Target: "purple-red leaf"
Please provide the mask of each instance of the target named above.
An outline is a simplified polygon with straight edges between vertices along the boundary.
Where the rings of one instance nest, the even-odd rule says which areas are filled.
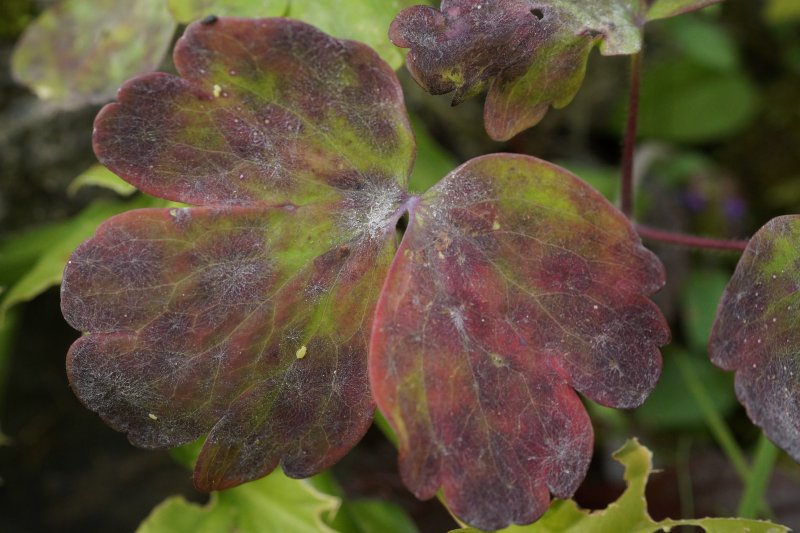
[[[370,377],[375,399],[399,436],[402,478],[417,496],[429,499],[441,486],[452,512],[470,524],[487,529],[532,522],[546,510],[550,495],[569,497],[583,478],[591,456],[593,439],[590,421],[575,390],[605,405],[628,408],[639,405],[655,385],[662,364],[658,348],[669,340],[667,325],[656,306],[645,296],[660,288],[665,279],[660,261],[644,248],[625,217],[579,179],[552,165],[526,156],[496,155],[472,160],[449,175],[412,209],[408,229],[393,264],[379,302],[371,338]]]
[[[140,447],[173,447],[209,433],[196,467],[195,484],[204,489],[225,488],[269,473],[280,461],[289,476],[309,476],[335,462],[357,442],[369,426],[374,408],[367,380],[367,341],[375,302],[395,247],[395,224],[413,159],[413,142],[395,73],[363,44],[336,40],[302,23],[285,20],[220,19],[210,25],[192,24],[176,49],[175,60],[182,77],[156,73],[132,80],[121,89],[118,103],[106,107],[97,118],[94,141],[97,154],[107,166],[146,192],[207,207],[135,211],[113,218],[74,253],[64,274],[62,307],[73,327],[91,333],[74,343],[67,360],[71,384],[82,401]]]
[[[800,215],[777,217],[769,222],[752,237],[724,293],[719,306],[709,345],[711,359],[719,367],[736,372],[736,392],[752,421],[763,429],[766,435],[796,460],[800,462],[800,342],[797,325],[797,312],[800,307],[800,286],[797,275],[800,258]]]
[[[407,59],[408,69],[422,87],[433,94],[442,94],[454,91],[454,104],[489,88],[483,117],[487,131],[494,140],[506,140],[539,122],[551,105],[557,108],[565,107],[578,91],[583,79],[590,50],[599,42],[601,52],[606,55],[633,54],[641,48],[641,29],[647,20],[666,17],[703,7],[722,0],[658,0],[648,5],[641,0],[552,0],[547,2],[535,0],[443,0],[440,10],[425,6],[417,6],[401,11],[390,28],[390,37],[397,46],[410,49]]]
[[[363,45],[331,38],[305,24],[284,19],[214,19],[190,27],[176,48],[175,61],[181,77],[158,73],[134,79],[121,89],[118,103],[105,107],[96,121],[95,148],[103,164],[147,192],[199,207],[134,211],[113,218],[74,253],[64,274],[62,308],[71,325],[89,333],[74,344],[68,356],[69,381],[82,401],[139,446],[168,448],[208,434],[195,469],[195,483],[202,489],[225,488],[264,475],[280,463],[290,476],[308,476],[335,462],[361,438],[372,417],[374,397],[399,434],[403,478],[420,497],[431,497],[441,485],[456,514],[480,528],[530,522],[542,513],[551,495],[571,495],[583,477],[591,454],[592,428],[575,390],[611,407],[632,407],[641,403],[656,381],[660,367],[658,348],[669,337],[663,318],[647,296],[663,284],[662,265],[642,245],[624,216],[577,178],[554,166],[525,156],[493,155],[466,163],[421,198],[405,192],[415,147],[393,70]],[[395,223],[406,209],[411,223],[395,255]]]

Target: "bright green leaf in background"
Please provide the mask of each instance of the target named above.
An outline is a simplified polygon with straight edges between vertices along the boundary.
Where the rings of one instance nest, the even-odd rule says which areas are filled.
[[[109,217],[127,210],[142,207],[149,207],[158,201],[160,206],[164,202],[143,196],[128,202],[115,201],[96,201],[70,220],[58,222],[11,236],[0,241],[0,286],[4,289],[0,297],[0,323],[5,313],[13,306],[32,299],[51,287],[59,285],[67,259],[76,246],[94,234],[98,225]]]
[[[81,188],[92,186],[108,189],[122,196],[128,196],[134,193],[138,189],[122,179],[102,165],[96,164],[74,179],[67,189],[67,192],[72,195],[78,192]]]
[[[233,16],[254,18],[284,16],[287,12],[290,0],[167,0],[169,9],[177,21],[183,23],[188,23],[196,19],[210,15],[223,16]]]
[[[175,23],[163,2],[151,0],[64,0],[45,11],[31,24],[16,45],[11,62],[13,75],[20,82],[28,86],[42,99],[52,101],[58,108],[71,109],[87,104],[100,103],[111,100],[122,82],[136,75],[156,69],[164,57],[175,29]]]
[[[325,471],[306,480],[287,479],[279,469],[265,479],[271,479],[271,483],[262,483],[264,479],[220,493],[215,493],[210,504],[203,507],[189,503],[179,497],[169,498],[156,508],[137,533],[176,532],[190,531],[194,532],[225,533],[240,525],[236,519],[239,505],[248,505],[252,498],[242,498],[248,495],[254,495],[256,499],[271,499],[274,491],[286,488],[297,496],[294,502],[319,500],[326,504],[317,506],[312,505],[294,506],[295,511],[304,514],[303,523],[318,524],[321,515],[323,523],[318,531],[334,531],[340,533],[417,533],[418,529],[402,508],[390,502],[372,499],[352,500],[345,498],[343,491],[330,471]],[[193,468],[203,443],[202,438],[192,443],[173,449],[169,452],[177,462],[189,469]],[[275,532],[296,531],[292,529],[284,529],[287,523],[267,520],[264,529],[235,529],[243,533],[266,531]],[[262,482],[255,492],[239,492],[236,497],[216,501],[216,496],[235,492]],[[146,529],[157,526],[163,529]],[[277,503],[284,502],[282,496]]]
[[[413,5],[430,3],[426,0],[346,0],[321,2],[317,0],[168,0],[169,6],[176,19],[184,23],[213,14],[219,16],[259,17],[284,16],[297,19],[313,25],[334,37],[361,41],[376,50],[380,56],[396,70],[401,67],[406,54],[390,42],[387,35],[388,28],[395,15],[403,9]]]
[[[526,526],[512,526],[501,531],[509,533],[601,533],[615,532],[638,533],[651,533],[681,526],[699,526],[709,533],[775,533],[788,532],[789,528],[764,521],[734,518],[713,518],[674,520],[668,519],[656,523],[648,514],[645,490],[648,479],[652,471],[652,453],[634,439],[629,441],[613,455],[625,468],[624,478],[628,484],[627,488],[617,501],[609,505],[605,510],[592,512],[582,510],[571,500],[558,500],[553,503],[545,515],[536,523]],[[478,533],[477,529],[467,528],[456,531]]]

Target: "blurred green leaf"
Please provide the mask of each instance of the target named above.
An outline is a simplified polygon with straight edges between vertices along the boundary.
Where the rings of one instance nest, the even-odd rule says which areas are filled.
[[[285,16],[306,22],[335,37],[360,41],[370,46],[394,69],[401,68],[406,53],[388,40],[388,28],[397,13],[407,7],[420,4],[428,4],[429,0],[342,0],[334,2],[321,2],[313,0],[169,0],[169,6],[176,19],[183,23],[208,15],[250,17]]]
[[[102,103],[113,98],[119,86],[126,80],[136,75],[156,69],[164,57],[175,29],[175,24],[164,2],[151,0],[65,0],[44,11],[26,30],[16,46],[11,61],[14,78],[28,86],[41,98],[65,109],[76,108],[86,104]]]
[[[665,431],[669,430],[702,427],[705,423],[704,413],[692,395],[686,393],[687,387],[675,356],[680,351],[674,347],[664,350],[664,358],[662,374],[655,389],[642,406],[632,413],[640,424],[646,427]],[[734,391],[733,378],[731,374],[715,368],[706,356],[686,356],[686,360],[689,364],[694,375],[702,381],[710,400],[721,415],[729,413],[738,406]]]
[[[168,8],[178,22],[185,23],[210,15],[223,16],[234,16],[251,18],[284,16],[288,11],[289,0],[168,0]]]
[[[67,261],[73,250],[82,242],[90,237],[100,223],[116,214],[130,209],[152,206],[162,201],[143,196],[127,202],[97,201],[71,219],[48,226],[9,237],[0,243],[0,272],[4,272],[8,269],[15,274],[24,268],[24,273],[17,278],[9,277],[6,281],[8,285],[0,300],[0,320],[7,311],[16,304],[32,299],[51,287],[59,284]]]
[[[342,533],[371,533],[375,532],[386,533],[417,533],[418,529],[402,508],[395,504],[379,500],[355,500],[344,502],[337,516],[348,515],[356,527],[348,529],[337,527],[334,520],[334,528]]]
[[[148,518],[138,528],[137,533],[170,533],[181,532],[204,533],[232,533],[236,532],[257,533],[291,532],[296,533],[317,533],[334,532],[323,520],[323,514],[335,512],[341,502],[338,498],[321,493],[307,481],[290,479],[278,469],[271,474],[261,479],[224,491],[212,493],[209,503],[203,506],[188,502],[182,497],[171,497],[156,507]]]
[[[122,179],[102,165],[97,164],[91,167],[72,181],[66,190],[69,194],[73,195],[82,188],[87,187],[94,186],[108,189],[122,196],[129,196],[138,190],[135,187]]]
[[[713,518],[676,520],[666,519],[655,523],[648,513],[645,490],[649,476],[652,471],[652,453],[633,438],[614,454],[614,458],[625,467],[624,477],[627,483],[627,488],[617,501],[609,505],[605,510],[592,512],[579,509],[573,500],[555,500],[543,517],[533,524],[525,526],[514,526],[501,530],[508,533],[608,533],[612,532],[639,533],[651,533],[681,526],[698,526],[710,533],[775,533],[788,532],[788,528],[764,521],[734,518]],[[457,531],[478,533],[476,529],[466,528]]]
[[[640,136],[686,143],[699,143],[719,140],[734,134],[749,126],[756,117],[760,107],[760,96],[754,84],[738,71],[722,72],[712,70],[685,59],[670,62],[656,63],[647,66],[644,74],[640,112],[639,132]],[[624,114],[620,111],[615,117],[617,129],[621,130]]]
[[[430,134],[420,119],[412,114],[410,117],[413,130],[416,138],[417,148],[416,160],[412,175],[409,181],[409,191],[414,192],[425,192],[455,168],[457,164],[453,156],[444,149]]]
[[[667,20],[661,23],[666,34],[670,37],[671,41],[686,57],[707,68],[724,72],[734,72],[740,67],[738,52],[735,41],[722,25],[707,17],[693,16],[684,16]]]
[[[695,269],[688,275],[681,292],[681,317],[688,345],[694,352],[705,353],[719,302],[723,292],[730,278],[729,274],[720,270],[707,270]]]
[[[770,22],[775,23],[786,23],[800,20],[800,2],[797,0],[767,0],[764,9],[765,18]]]

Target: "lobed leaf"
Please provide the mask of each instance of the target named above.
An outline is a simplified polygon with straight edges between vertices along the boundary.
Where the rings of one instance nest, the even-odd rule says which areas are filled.
[[[661,371],[658,347],[669,339],[663,317],[647,296],[663,284],[663,269],[653,254],[645,250],[625,217],[583,182],[555,166],[525,156],[497,155],[469,161],[420,198],[406,191],[415,145],[395,73],[363,44],[331,38],[305,24],[285,19],[210,19],[190,26],[175,48],[178,76],[151,73],[128,82],[97,118],[94,142],[99,159],[112,171],[146,192],[198,207],[138,210],[114,217],[74,252],[64,274],[61,305],[69,323],[88,334],[75,342],[67,358],[71,385],[84,403],[140,447],[174,447],[207,435],[195,467],[194,481],[200,489],[223,489],[263,476],[280,464],[290,477],[309,476],[334,463],[363,436],[375,410],[369,387],[399,436],[403,479],[420,497],[431,497],[441,485],[456,514],[481,527],[530,522],[544,512],[550,497],[571,495],[584,475],[591,453],[592,427],[575,390],[607,406],[639,406]],[[396,254],[395,225],[405,209],[411,223]]]
[[[74,253],[63,276],[62,305],[66,319],[77,329],[91,333],[75,342],[68,357],[69,381],[82,401],[139,446],[172,447],[209,434],[195,468],[195,483],[204,490],[226,488],[267,474],[280,462],[289,476],[310,476],[336,461],[358,441],[369,426],[374,408],[367,380],[366,347],[373,308],[395,247],[394,226],[413,158],[413,140],[395,74],[364,45],[333,39],[302,23],[280,19],[220,19],[212,24],[192,24],[176,47],[175,62],[182,77],[154,73],[132,80],[121,89],[118,104],[109,105],[98,115],[94,140],[97,155],[110,169],[146,192],[205,207],[136,211],[113,218]]]
[[[81,0],[63,0],[45,11],[29,26],[15,47],[11,62],[12,72],[16,80],[28,86],[42,99],[51,101],[59,107],[69,109],[88,104],[102,103],[111,99],[122,82],[130,77],[156,69],[165,55],[175,29],[175,24],[163,1],[148,0],[96,0],[92,2]]]
[[[646,485],[652,470],[652,453],[633,438],[614,454],[614,458],[625,467],[624,478],[628,486],[623,494],[604,510],[592,512],[580,509],[573,500],[556,501],[540,521],[529,526],[504,528],[503,533],[604,533],[608,532],[653,533],[660,531],[670,531],[674,528],[682,526],[697,526],[709,533],[786,533],[790,529],[770,522],[739,518],[711,518],[675,520],[667,519],[657,522],[649,516],[645,494]],[[467,528],[456,531],[463,533],[477,533],[476,529]]]
[[[668,342],[669,331],[658,309],[646,296],[660,288],[665,278],[659,259],[644,248],[625,217],[580,180],[555,166],[530,157],[505,154],[477,158],[460,167],[422,197],[412,210],[409,226],[386,281],[373,324],[370,353],[370,379],[375,399],[399,438],[401,476],[418,498],[431,498],[441,486],[450,510],[468,523],[486,529],[533,522],[547,509],[550,493],[562,498],[572,494],[584,477],[592,453],[592,426],[575,390],[607,406],[628,408],[640,405],[656,383],[662,365],[658,347]]]
[[[713,363],[726,370],[736,371],[735,385],[737,396],[753,422],[762,428],[767,436],[796,460],[800,462],[800,340],[797,335],[796,310],[800,308],[797,271],[800,260],[800,216],[790,215],[772,219],[752,237],[722,297],[709,344],[710,356]]]
[[[547,2],[532,0],[443,0],[440,10],[424,6],[417,6],[401,11],[390,27],[390,38],[398,46],[411,49],[406,59],[409,70],[422,87],[433,94],[442,94],[454,91],[453,105],[486,89],[488,93],[484,110],[486,132],[495,140],[506,140],[540,121],[550,106],[561,108],[570,102],[582,83],[590,50],[598,43],[604,55],[634,54],[641,48],[641,32],[645,21],[670,16],[700,8],[721,0],[660,0],[649,6],[641,0],[560,0]]]

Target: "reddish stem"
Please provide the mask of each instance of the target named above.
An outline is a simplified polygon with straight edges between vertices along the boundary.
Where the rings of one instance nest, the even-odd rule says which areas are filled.
[[[630,218],[633,210],[634,182],[633,168],[634,164],[634,154],[637,135],[640,93],[641,87],[641,75],[643,51],[632,55],[631,62],[630,88],[627,120],[622,158],[621,185],[621,211]]]
[[[696,248],[719,250],[743,252],[748,244],[749,240],[729,240],[708,238],[666,231],[638,224],[635,226],[638,234],[643,239],[655,241],[682,246]]]

